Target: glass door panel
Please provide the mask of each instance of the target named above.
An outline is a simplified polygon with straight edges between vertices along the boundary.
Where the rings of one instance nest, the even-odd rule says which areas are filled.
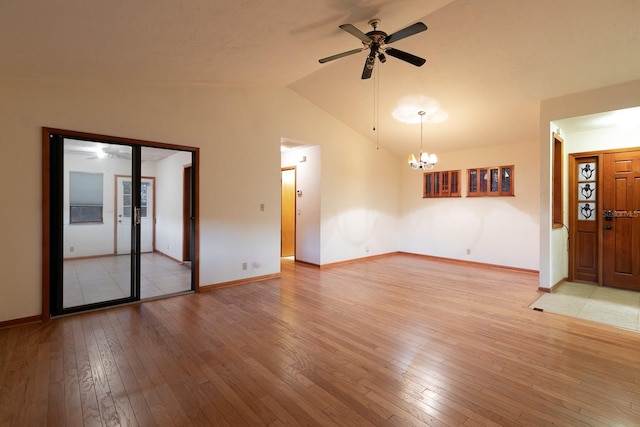
[[[119,177],[133,175],[133,148],[130,146],[64,138],[63,143],[62,174],[62,240],[61,249],[63,254],[61,305],[62,311],[87,306],[99,306],[133,299],[132,274],[132,255],[131,238],[135,235],[132,221],[119,228],[117,199],[115,194]],[[122,251],[115,247],[118,236],[126,239],[128,247]],[[130,189],[128,210],[132,210]]]
[[[142,146],[141,151],[141,182],[140,205],[141,209],[140,228],[141,253],[140,258],[140,295],[142,299],[184,292],[193,291],[193,268],[191,258],[193,225],[192,216],[192,178],[190,166],[193,162],[193,152],[162,148]]]

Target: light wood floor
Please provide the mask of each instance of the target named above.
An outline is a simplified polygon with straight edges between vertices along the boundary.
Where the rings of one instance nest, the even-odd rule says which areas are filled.
[[[529,309],[528,305],[537,297],[537,277],[533,274],[426,260],[418,257],[399,255],[321,270],[284,261],[282,278],[52,320],[47,325],[30,325],[0,331],[0,426],[125,425],[156,426],[249,426],[340,425],[344,426],[493,425],[631,426],[640,423],[640,333]]]

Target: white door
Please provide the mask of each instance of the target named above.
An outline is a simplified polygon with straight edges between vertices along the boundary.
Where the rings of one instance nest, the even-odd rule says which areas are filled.
[[[116,182],[117,204],[116,211],[117,221],[116,242],[117,254],[125,254],[131,252],[131,222],[133,213],[132,210],[132,188],[131,177],[118,176]],[[153,252],[153,227],[154,209],[153,202],[154,178],[141,178],[141,209],[140,213],[141,219],[140,229],[141,237],[141,252]]]

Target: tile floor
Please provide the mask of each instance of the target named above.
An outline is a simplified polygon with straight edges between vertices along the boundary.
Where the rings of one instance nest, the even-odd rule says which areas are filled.
[[[640,332],[640,292],[580,283],[564,282],[554,293],[544,293],[529,306],[533,308],[540,308],[546,311],[593,321]]]
[[[66,308],[130,296],[130,257],[126,255],[115,256],[65,261],[63,271],[63,305]],[[191,276],[190,267],[180,264],[161,255],[150,253],[141,254],[141,298],[143,299],[191,290]]]

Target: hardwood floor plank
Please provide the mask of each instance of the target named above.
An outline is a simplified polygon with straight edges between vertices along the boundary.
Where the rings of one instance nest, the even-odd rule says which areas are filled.
[[[51,382],[49,385],[47,402],[48,408],[47,406],[46,424],[54,426],[65,426],[65,403],[64,384],[62,380],[55,382]],[[37,423],[41,423],[42,418],[36,418],[33,420]]]
[[[5,383],[0,385],[3,390],[0,395],[6,403],[2,408],[3,415],[0,419],[4,423],[11,425],[26,425],[30,422],[32,397],[34,393],[35,376],[39,334],[37,329],[28,326],[19,328],[22,332],[21,339],[17,340],[15,344],[15,348],[9,361],[5,378]],[[43,334],[46,333],[43,329]]]
[[[293,427],[303,425],[293,416],[286,410],[275,400],[271,396],[267,395],[260,399],[263,404],[275,415],[276,419],[268,423],[265,425],[274,426],[278,425],[283,426],[289,426]]]
[[[214,378],[212,382],[207,382],[200,385],[203,391],[209,398],[210,403],[201,407],[203,411],[211,422],[211,425],[226,425],[231,426],[246,425],[247,423],[243,418],[241,412],[242,408],[235,407],[232,402],[226,399],[224,392],[215,387],[214,382],[219,381]],[[207,373],[207,375],[215,376],[215,373]]]
[[[355,384],[336,371],[329,372],[315,366],[307,366],[300,368],[295,368],[300,370],[301,374],[333,396],[339,401],[346,405],[367,421],[375,425],[378,425],[389,419],[393,414],[382,406],[373,402],[366,397],[366,393],[370,390],[365,387],[356,387],[360,384]],[[359,391],[354,393],[354,388]]]
[[[169,418],[170,422],[163,425],[182,426],[195,426],[198,424],[193,424],[190,419],[188,414],[184,410],[180,404],[179,399],[170,385],[166,383],[164,383],[155,387],[158,394]]]
[[[596,426],[639,425],[640,415],[640,334],[586,321],[531,310],[528,305],[537,297],[538,277],[531,273],[443,262],[403,254],[323,269],[283,260],[281,278],[55,319],[50,322],[0,330],[0,426],[49,425],[205,426],[382,425],[542,426],[547,425]]]
[[[130,352],[130,342],[127,333],[121,330],[118,315],[122,311],[116,310],[111,310],[104,313],[110,322],[102,322],[105,327],[105,334],[118,371],[109,376],[108,380],[116,401],[116,408],[121,419],[127,419],[130,424],[144,426],[154,426],[155,422],[136,377],[136,372],[129,362]]]
[[[115,402],[107,377],[109,373],[113,373],[113,364],[109,354],[107,345],[103,330],[99,320],[100,315],[88,318],[86,324],[85,339],[87,343],[87,348],[93,384],[93,389],[95,393],[98,405],[99,412],[103,425],[111,426],[120,424]]]
[[[434,371],[423,373],[418,370],[412,370],[411,374],[404,375],[417,383],[423,384],[427,387],[423,394],[465,415],[469,419],[487,421],[489,425],[493,423],[500,425],[514,425],[513,419],[519,415],[520,410],[502,410],[483,394],[484,387],[479,387],[474,383],[472,388],[467,386],[466,379],[462,376],[454,377],[440,374]]]
[[[338,423],[332,420],[325,412],[329,407],[330,403],[321,397],[316,395],[311,396],[312,401],[306,400],[310,394],[306,386],[282,371],[277,376],[271,369],[254,359],[247,360],[256,375],[260,375],[275,388],[270,394],[276,396],[281,396],[278,401],[288,412],[303,424],[308,425],[335,425]]]
[[[89,426],[102,426],[100,410],[92,371],[92,361],[95,361],[95,358],[91,358],[86,350],[81,350],[76,355],[76,359],[78,363],[78,381],[83,420],[83,424]]]
[[[28,402],[28,424],[37,424],[39,420],[48,418],[48,400],[50,384],[50,355],[51,343],[46,342],[38,345],[35,361],[35,368],[33,380],[33,388],[31,393],[27,396]]]
[[[83,425],[82,398],[80,390],[80,386],[77,369],[70,369],[65,371],[63,382],[64,391],[64,414],[66,425]]]
[[[215,374],[215,379],[214,384],[218,381],[224,381],[228,387],[232,388],[237,395],[246,403],[252,413],[266,424],[274,422],[277,418],[263,402],[262,398],[268,395],[268,392],[260,378],[254,375],[252,371],[242,359],[236,359],[233,357],[226,357],[226,353],[220,352],[209,356],[202,367],[202,369],[207,371],[205,378],[208,378]]]

